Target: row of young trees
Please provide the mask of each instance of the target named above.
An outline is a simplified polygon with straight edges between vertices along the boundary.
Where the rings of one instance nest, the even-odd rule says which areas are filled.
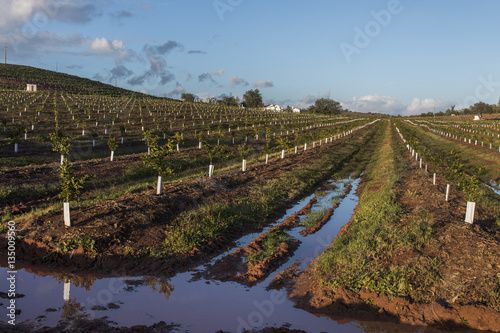
[[[475,126],[466,125],[462,124],[458,125],[445,125],[441,124],[437,125],[427,121],[425,122],[419,122],[415,124],[409,120],[409,123],[423,127],[432,132],[447,138],[456,140],[461,143],[466,143],[474,145],[481,145],[483,148],[486,143],[490,149],[492,149],[497,146],[500,153],[500,133],[498,132],[498,128],[494,127],[485,128],[481,128],[481,130]]]
[[[327,118],[322,119],[308,115],[296,115],[278,114],[274,112],[260,112],[236,109],[201,109],[196,106],[192,110],[176,111],[163,111],[156,109],[158,105],[139,102],[137,106],[131,99],[120,100],[118,104],[110,105],[101,104],[82,106],[77,97],[58,95],[52,97],[47,109],[45,104],[36,106],[36,113],[28,107],[26,111],[20,111],[18,116],[13,115],[12,121],[16,120],[16,126],[21,127],[28,131],[26,119],[32,120],[31,131],[34,131],[35,124],[39,125],[39,135],[43,135],[44,131],[50,130],[51,123],[68,132],[73,133],[77,130],[81,132],[82,137],[89,132],[96,137],[100,134],[116,133],[118,127],[123,137],[125,132],[129,135],[141,135],[145,128],[155,127],[165,133],[169,131],[198,131],[211,126],[221,126],[226,129],[251,126],[262,126],[268,123],[283,126],[289,126],[302,123],[305,127],[316,124],[320,121],[327,122],[332,120]],[[7,125],[7,119],[0,116],[6,130]],[[115,108],[128,107],[128,111],[118,110],[111,110]],[[138,111],[131,111],[138,106]],[[98,102],[104,99],[99,97]],[[48,114],[52,119],[47,119]],[[57,101],[63,99],[62,103]],[[7,112],[11,114],[15,111]],[[168,121],[169,125],[164,124]]]
[[[173,140],[168,139],[162,144],[159,143],[160,138],[151,131],[144,131],[144,138],[148,151],[141,157],[144,165],[149,168],[153,169],[157,174],[157,179],[156,194],[161,195],[163,191],[163,182],[165,178],[171,178],[175,176],[175,169],[172,162],[168,157],[175,153],[174,149]],[[63,201],[64,217],[65,226],[71,227],[70,208],[70,200],[79,196],[89,175],[78,176],[73,174],[73,166],[62,153],[60,169],[61,187],[60,197]],[[285,136],[272,137],[270,130],[266,131],[265,144],[262,151],[266,154],[265,164],[269,164],[269,155],[272,151],[272,140],[276,141],[276,145],[281,151],[281,159],[285,159],[285,153],[291,148],[292,142]],[[319,145],[333,141],[346,136],[369,125],[367,121],[362,124],[356,124],[352,123],[347,127],[340,134],[338,130],[333,129],[328,132],[323,132],[319,135],[328,135],[319,139]],[[209,177],[213,176],[215,160],[229,157],[229,153],[225,145],[205,144],[203,146],[207,153],[210,162],[209,169]],[[54,139],[53,149],[61,153],[67,152],[68,147],[68,142],[64,136],[59,132],[52,135]],[[247,159],[250,155],[250,149],[245,141],[239,145],[238,149],[242,162],[242,172],[246,172],[247,164]],[[293,143],[296,143],[295,150],[296,155],[298,152],[298,148],[299,140],[295,139]],[[307,150],[307,142],[305,142],[303,147],[304,151]],[[111,143],[109,149],[113,149]],[[314,149],[316,142],[313,142]]]
[[[450,156],[445,156],[433,153],[431,149],[420,142],[417,138],[414,131],[411,131],[407,124],[399,122],[395,127],[401,138],[421,169],[425,163],[425,172],[427,175],[428,169],[428,164],[431,164],[434,169],[433,176],[433,185],[436,185],[436,174],[439,172],[447,182],[446,187],[444,200],[448,202],[451,186],[455,185],[458,190],[463,192],[467,201],[465,222],[473,224],[476,201],[479,197],[481,193],[481,182],[478,176],[484,172],[483,168],[473,169],[466,173],[465,166],[456,150],[450,150]]]

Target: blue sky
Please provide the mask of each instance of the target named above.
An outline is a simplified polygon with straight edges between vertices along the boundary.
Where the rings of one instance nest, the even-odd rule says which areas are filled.
[[[170,1],[114,0],[87,1],[81,0],[1,0],[0,5],[0,39],[8,41],[8,62],[56,70],[93,79],[150,94],[179,98],[182,92],[194,93],[201,98],[218,97],[231,94],[241,97],[246,90],[258,88],[266,102],[305,108],[321,97],[333,98],[353,111],[408,115],[443,110],[454,104],[459,109],[479,101],[496,104],[500,97],[500,24],[500,2],[495,0],[464,1],[460,0],[426,1],[408,0],[314,1],[284,0],[265,1],[257,0],[174,0]]]

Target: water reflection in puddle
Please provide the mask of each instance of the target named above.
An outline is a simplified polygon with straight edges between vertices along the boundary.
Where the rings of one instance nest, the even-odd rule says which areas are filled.
[[[76,315],[91,319],[105,316],[120,326],[151,325],[160,321],[180,324],[179,330],[193,332],[214,332],[221,329],[230,332],[237,332],[246,329],[285,325],[293,329],[300,329],[310,332],[360,332],[364,330],[355,322],[341,324],[325,317],[318,317],[305,311],[294,308],[293,302],[287,300],[285,291],[266,291],[266,286],[280,271],[296,261],[301,261],[300,270],[308,266],[333,240],[343,225],[348,222],[358,201],[355,193],[360,179],[351,180],[352,190],[341,202],[328,223],[314,235],[304,236],[299,234],[300,228],[293,229],[290,234],[302,242],[299,248],[290,259],[266,279],[263,283],[251,288],[232,282],[222,282],[202,280],[192,281],[192,272],[181,273],[170,279],[145,277],[141,278],[109,278],[65,281],[66,277],[50,275],[42,276],[21,269],[17,275],[17,292],[26,296],[17,299],[16,305],[22,311],[17,317],[18,322],[25,320],[39,322],[41,326],[55,326],[60,319]],[[337,182],[335,191],[323,193],[313,209],[320,209],[331,204],[332,197],[344,192],[347,182]],[[311,195],[298,203],[285,214],[276,224],[282,222],[287,216],[300,210],[314,196]],[[238,246],[248,245],[259,233],[242,237],[238,242]],[[8,299],[0,299],[3,307],[7,304]],[[0,268],[5,276],[7,268]],[[196,270],[203,270],[202,265]]]

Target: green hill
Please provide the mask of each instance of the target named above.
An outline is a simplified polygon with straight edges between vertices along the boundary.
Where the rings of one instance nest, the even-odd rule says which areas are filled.
[[[25,90],[28,83],[37,85],[38,90],[63,91],[80,94],[97,95],[122,96],[133,96],[137,97],[146,96],[152,97],[141,93],[116,87],[96,81],[68,74],[27,66],[7,64],[0,64],[0,89],[4,89]]]

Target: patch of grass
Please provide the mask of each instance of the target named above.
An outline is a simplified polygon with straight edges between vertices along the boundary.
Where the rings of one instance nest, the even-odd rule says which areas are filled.
[[[18,156],[14,157],[8,157],[0,158],[0,163],[1,167],[0,170],[7,170],[14,167],[19,167],[34,164],[32,165],[37,165],[42,164],[46,162],[44,159],[35,157]],[[20,148],[18,149],[22,150],[22,144],[20,144]],[[22,154],[22,151],[21,153],[18,154]]]
[[[289,240],[290,236],[286,232],[282,230],[274,230],[267,235],[264,239],[261,244],[262,250],[255,253],[251,253],[247,254],[245,258],[246,262],[250,264],[250,266],[254,266],[259,262],[271,256],[276,253],[280,245],[281,244]]]
[[[53,196],[57,194],[57,184],[51,184],[47,186],[47,184],[37,184],[35,185],[7,186],[0,188],[0,200],[19,199],[29,198],[41,196]]]
[[[123,181],[140,180],[147,178],[153,178],[157,175],[156,171],[152,168],[150,168],[142,166],[131,166],[127,168],[124,178],[123,176]]]
[[[432,240],[432,229],[429,225],[429,219],[425,217],[421,217],[413,220],[410,226],[406,232],[409,244],[412,244],[416,250],[420,251],[423,247],[429,244]]]
[[[189,252],[192,248],[197,247],[216,239],[224,232],[231,228],[235,228],[247,224],[257,224],[261,223],[263,217],[269,216],[272,212],[278,208],[283,201],[287,199],[289,192],[290,184],[277,180],[273,180],[268,182],[263,186],[251,191],[247,197],[241,198],[228,202],[217,203],[203,207],[197,210],[185,212],[179,215],[168,228],[164,245],[166,254],[171,255]]]
[[[325,251],[315,263],[316,273],[323,285],[328,286],[335,290],[342,287],[358,292],[362,288],[392,296],[410,296],[413,300],[428,301],[432,296],[430,291],[439,283],[437,272],[440,262],[432,259],[426,258],[404,265],[392,265],[388,267],[382,266],[380,259],[391,255],[402,249],[410,247],[420,248],[430,242],[432,230],[428,225],[428,218],[424,216],[412,222],[411,226],[405,229],[401,227],[402,210],[395,201],[395,193],[394,188],[398,181],[398,170],[403,167],[401,160],[397,157],[400,151],[396,149],[395,142],[390,140],[390,127],[387,127],[385,137],[365,174],[365,181],[363,193],[356,213],[347,232],[337,238],[330,248]]]
[[[2,223],[5,222],[11,221],[13,218],[13,216],[11,212],[11,208],[9,207],[5,207],[4,210],[5,213],[4,214],[2,217],[1,221]]]
[[[311,227],[315,225],[318,221],[322,219],[324,215],[328,212],[328,208],[324,208],[324,209],[314,211],[310,211],[305,217],[305,218],[301,220],[300,224],[305,227]]]
[[[343,194],[338,194],[334,196],[330,199],[331,206],[332,205],[333,205],[340,201],[341,198]]]
[[[7,223],[4,223],[0,224],[0,233],[6,233],[9,229],[9,225],[8,227]]]
[[[81,237],[79,236],[73,236],[75,237],[65,240],[61,241],[55,244],[55,249],[61,253],[66,253],[74,250],[81,246],[87,251],[94,253],[96,252],[94,248],[95,244],[95,240],[94,240],[88,236]]]

